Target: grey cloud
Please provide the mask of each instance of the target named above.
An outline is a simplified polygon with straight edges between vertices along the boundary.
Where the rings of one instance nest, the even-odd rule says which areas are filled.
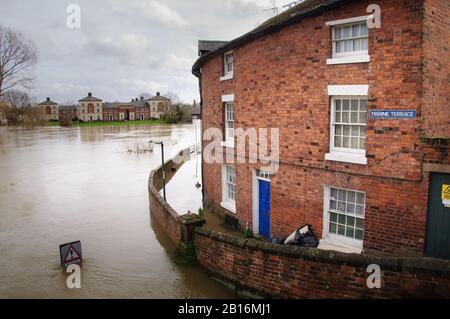
[[[229,40],[250,30],[271,16],[262,10],[271,6],[269,0],[190,0],[131,0],[127,1],[117,0],[43,0],[39,1],[25,0],[8,1],[0,0],[0,24],[17,29],[36,42],[40,58],[36,71],[37,77],[35,87],[30,93],[40,99],[50,96],[58,101],[77,100],[89,91],[95,92],[95,95],[109,101],[122,100],[126,101],[145,91],[152,93],[159,91],[172,91],[188,102],[199,98],[197,80],[191,73],[191,67],[197,57],[197,39],[218,39]],[[65,9],[73,2],[81,6],[81,30],[71,30],[66,28],[65,24],[68,14]]]

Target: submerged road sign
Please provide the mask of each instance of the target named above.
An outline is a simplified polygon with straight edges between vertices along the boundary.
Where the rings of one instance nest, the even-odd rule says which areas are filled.
[[[369,117],[372,119],[414,119],[418,116],[416,110],[369,110]]]
[[[59,246],[60,252],[61,267],[65,267],[71,264],[77,263],[81,263],[82,261],[81,241],[76,241],[75,242],[67,243]]]

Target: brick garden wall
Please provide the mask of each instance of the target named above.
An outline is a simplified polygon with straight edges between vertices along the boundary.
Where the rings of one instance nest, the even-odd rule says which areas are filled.
[[[225,281],[230,282],[235,285],[236,289],[251,291],[266,297],[299,298],[450,298],[450,262],[446,261],[421,258],[381,258],[304,248],[293,246],[282,246],[250,239],[237,238],[227,235],[214,232],[201,228],[196,228],[195,241],[198,262],[210,272]],[[366,283],[368,275],[367,266],[375,263],[381,267],[381,289],[369,289]]]

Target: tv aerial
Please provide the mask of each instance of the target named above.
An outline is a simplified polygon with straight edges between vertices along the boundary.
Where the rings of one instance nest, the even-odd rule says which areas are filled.
[[[294,1],[285,5],[282,6],[282,8],[287,8],[289,9],[302,2],[304,1],[302,0],[297,0],[299,1]]]
[[[262,11],[265,12],[272,11],[273,15],[278,15],[279,11],[279,9],[277,5],[275,0],[271,0],[272,8],[264,10]]]

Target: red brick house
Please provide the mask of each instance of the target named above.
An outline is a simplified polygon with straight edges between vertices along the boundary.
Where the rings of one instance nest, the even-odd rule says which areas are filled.
[[[236,218],[242,227],[249,225],[254,232],[267,236],[285,236],[304,224],[311,224],[321,240],[320,248],[353,252],[376,251],[450,258],[450,209],[445,195],[446,185],[450,185],[450,58],[450,4],[448,0],[380,0],[376,1],[326,0],[306,0],[264,23],[253,31],[203,53],[193,67],[193,73],[200,79],[203,130],[214,127],[223,129],[225,137],[222,149],[233,148],[236,142],[233,131],[238,128],[279,128],[280,143],[279,170],[271,175],[259,170],[261,164],[240,163],[236,160],[224,164],[203,162],[204,202],[221,209],[227,216]],[[367,18],[372,12],[367,7],[376,3],[381,10],[381,28],[368,28]]]
[[[150,113],[150,108],[148,103],[142,96],[139,100],[138,98],[132,100],[131,102],[108,102],[103,104],[103,120],[108,122],[111,121],[121,121],[125,120],[129,121],[140,120],[148,120],[151,118]]]

